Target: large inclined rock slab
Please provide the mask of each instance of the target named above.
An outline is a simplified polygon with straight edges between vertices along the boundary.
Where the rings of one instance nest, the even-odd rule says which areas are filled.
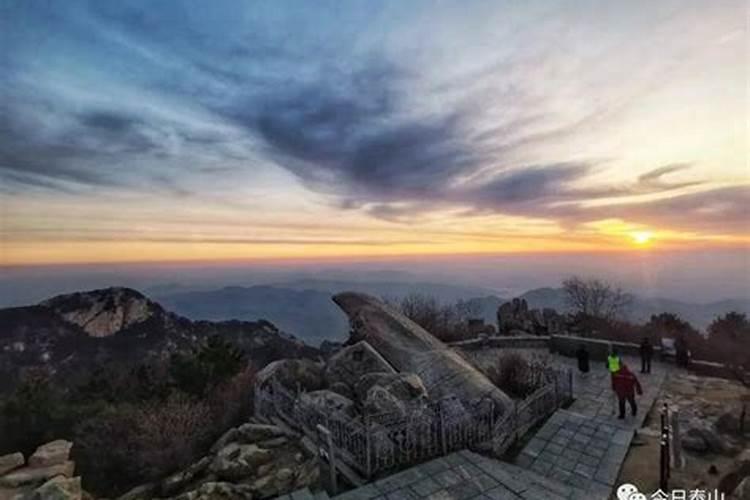
[[[400,372],[408,372],[417,374],[423,382],[432,398],[455,396],[467,402],[475,402],[488,397],[496,403],[500,413],[512,407],[512,400],[485,376],[472,366],[457,353],[395,309],[368,295],[351,292],[337,294],[333,299],[349,317],[356,339],[366,341],[392,366]]]

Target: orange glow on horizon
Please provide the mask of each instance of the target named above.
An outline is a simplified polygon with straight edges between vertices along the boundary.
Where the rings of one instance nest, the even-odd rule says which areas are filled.
[[[622,244],[623,233],[599,231],[597,235],[533,237],[512,237],[486,240],[478,239],[446,239],[432,243],[390,243],[386,241],[381,245],[349,243],[326,244],[298,242],[293,244],[277,243],[207,243],[136,241],[110,241],[14,242],[4,244],[0,251],[0,266],[28,266],[63,264],[217,262],[242,261],[253,262],[329,260],[342,261],[406,257],[424,257],[479,256],[510,254],[600,253],[628,251]],[[624,233],[634,245],[629,251],[652,246],[658,238],[658,250],[692,249],[747,248],[750,244],[750,237],[709,237],[691,238],[667,232],[658,234],[650,231]]]

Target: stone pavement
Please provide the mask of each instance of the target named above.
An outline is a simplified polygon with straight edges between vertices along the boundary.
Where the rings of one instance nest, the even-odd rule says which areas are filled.
[[[535,473],[512,464],[488,458],[467,450],[463,450],[414,467],[335,497],[335,500],[408,500],[426,498],[437,500],[489,499],[496,500],[515,500],[519,499],[540,500],[584,500],[581,490],[543,477]]]
[[[571,412],[590,417],[600,417],[604,420],[614,420],[614,425],[635,429],[640,428],[648,412],[660,390],[667,372],[667,366],[655,361],[652,365],[652,374],[640,374],[640,359],[625,356],[623,360],[638,378],[644,391],[643,396],[638,396],[639,413],[636,419],[628,416],[624,422],[613,418],[613,412],[615,408],[615,403],[611,386],[611,379],[603,362],[592,362],[592,371],[584,377],[578,372],[575,359],[557,357],[553,358],[556,364],[574,369],[574,392],[575,402],[567,409]]]
[[[614,406],[610,377],[603,363],[592,365],[592,370],[586,377],[576,372],[574,383],[575,402],[566,410],[558,410],[530,440],[516,459],[516,464],[546,477],[588,492],[588,498],[607,498],[614,486],[634,435],[634,431],[641,427],[659,392],[666,375],[666,366],[654,362],[651,375],[636,373],[645,393],[637,399],[639,409],[636,417],[631,417],[629,406],[625,420],[618,419]],[[625,363],[634,371],[638,367],[636,358],[624,358]],[[561,363],[574,363],[569,361],[557,360]]]
[[[592,371],[585,377],[574,371],[574,402],[567,410],[558,410],[527,443],[513,464],[485,457],[466,450],[427,462],[335,497],[336,500],[447,499],[485,498],[498,500],[515,499],[554,500],[566,499],[587,500],[605,500],[609,498],[636,429],[641,427],[665,379],[666,367],[654,361],[652,374],[642,375],[636,371],[640,367],[635,358],[625,358],[625,362],[636,374],[643,385],[644,395],[638,398],[639,414],[635,419],[629,415],[625,420],[619,420],[614,412],[610,377],[603,363],[592,362]],[[575,367],[575,360],[554,355],[550,360],[559,366]]]

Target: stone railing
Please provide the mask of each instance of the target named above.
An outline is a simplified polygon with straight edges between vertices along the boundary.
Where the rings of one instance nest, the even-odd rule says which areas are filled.
[[[490,348],[511,349],[545,349],[549,348],[550,336],[492,336],[490,337],[481,337],[473,339],[449,343],[450,347],[464,351],[479,350]]]
[[[277,383],[267,384],[262,388],[256,386],[255,401],[256,416],[263,418],[280,418],[289,425],[302,431],[322,448],[327,445],[321,441],[319,429],[323,428],[335,449],[333,455],[365,478],[372,478],[386,471],[392,471],[461,449],[470,448],[491,451],[499,455],[505,452],[514,441],[573,398],[572,372],[550,369],[545,374],[544,384],[527,398],[518,401],[503,413],[491,399],[483,399],[473,405],[468,405],[455,396],[393,412],[352,416],[339,412],[330,412],[305,402],[296,394]]]

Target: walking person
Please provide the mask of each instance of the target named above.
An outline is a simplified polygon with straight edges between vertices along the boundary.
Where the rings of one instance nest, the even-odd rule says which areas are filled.
[[[618,419],[625,419],[626,400],[631,408],[631,413],[634,418],[637,414],[637,406],[635,398],[636,394],[641,395],[643,394],[642,388],[636,376],[628,369],[627,365],[622,364],[618,372],[613,377],[613,387],[614,391],[617,396],[619,405],[619,414]]]
[[[613,390],[612,397],[611,414],[614,415],[616,408],[617,403],[617,399],[614,392],[615,385],[615,374],[621,369],[622,362],[617,350],[609,343],[609,349],[610,353],[607,358],[606,364],[611,377],[612,388]]]
[[[581,344],[576,352],[576,356],[577,358],[579,371],[581,372],[582,376],[586,376],[590,372],[589,353],[585,346]]]
[[[644,337],[640,346],[641,366],[641,373],[651,373],[651,362],[653,355],[653,346],[650,341],[648,337]]]

